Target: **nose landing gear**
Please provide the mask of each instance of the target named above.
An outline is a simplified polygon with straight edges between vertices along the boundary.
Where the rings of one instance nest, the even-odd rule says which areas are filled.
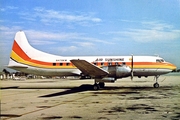
[[[153,86],[154,88],[158,88],[159,86],[159,84],[158,83],[154,83]]]
[[[158,88],[159,87],[159,83],[157,82],[159,77],[159,75],[158,75],[156,76],[155,77],[156,81],[153,85],[154,88]]]

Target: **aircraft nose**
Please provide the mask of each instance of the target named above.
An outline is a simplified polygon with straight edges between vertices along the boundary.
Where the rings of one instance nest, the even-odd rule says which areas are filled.
[[[177,68],[178,67],[174,66],[173,71],[177,70]]]
[[[173,64],[171,64],[171,67],[172,71],[176,71],[177,67]]]

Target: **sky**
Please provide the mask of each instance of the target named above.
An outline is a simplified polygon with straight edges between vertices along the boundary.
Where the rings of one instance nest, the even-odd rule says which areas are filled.
[[[16,32],[23,30],[28,38],[30,44],[37,49],[56,55],[67,56],[104,56],[115,55],[119,56],[124,55],[147,55],[154,56],[158,55],[164,58],[165,60],[174,64],[180,69],[180,0],[52,0],[54,1],[46,0],[0,0],[0,71],[8,65],[9,57]]]

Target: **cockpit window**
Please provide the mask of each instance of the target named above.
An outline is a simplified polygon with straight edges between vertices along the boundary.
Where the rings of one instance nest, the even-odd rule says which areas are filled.
[[[156,59],[156,62],[162,63],[160,62],[166,62],[162,59]]]
[[[162,58],[161,61],[161,62],[165,62]]]

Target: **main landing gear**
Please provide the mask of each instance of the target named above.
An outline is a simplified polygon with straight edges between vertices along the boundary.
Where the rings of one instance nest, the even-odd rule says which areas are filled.
[[[153,84],[154,89],[155,88],[158,88],[159,86],[158,81],[157,83],[159,76],[160,75],[156,76],[155,75],[156,83]]]
[[[98,82],[100,83],[95,82],[94,86],[93,84],[93,89],[95,90],[99,90],[100,88],[104,88],[105,87],[105,83],[103,82]]]

